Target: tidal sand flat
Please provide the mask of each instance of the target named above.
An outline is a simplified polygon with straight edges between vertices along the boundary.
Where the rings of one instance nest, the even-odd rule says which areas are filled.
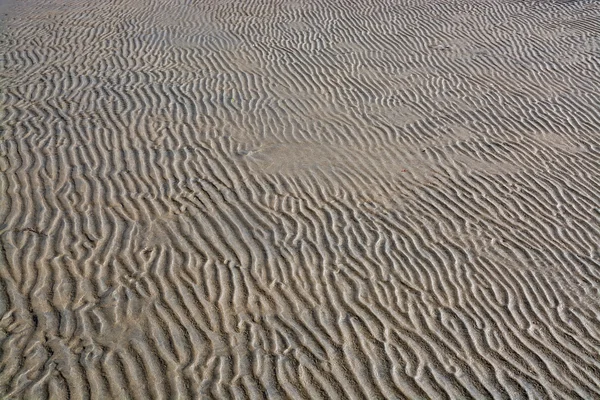
[[[1,89],[0,177],[0,399],[600,399],[600,3],[595,0],[333,0],[311,1],[271,0],[2,0],[0,21]]]

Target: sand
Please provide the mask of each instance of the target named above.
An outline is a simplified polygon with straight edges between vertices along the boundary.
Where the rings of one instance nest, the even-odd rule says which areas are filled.
[[[600,9],[598,1],[462,0],[187,1],[125,0],[17,0],[3,3],[0,32],[1,65],[0,210],[0,398],[13,399],[309,399],[589,399],[600,398]]]

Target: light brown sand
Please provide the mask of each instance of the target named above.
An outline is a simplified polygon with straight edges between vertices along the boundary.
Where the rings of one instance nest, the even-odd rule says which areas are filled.
[[[597,1],[463,0],[186,1],[128,0],[101,1],[19,0],[4,6],[0,32],[2,63],[1,199],[0,398],[47,399],[329,398],[540,399],[600,399],[600,5]]]

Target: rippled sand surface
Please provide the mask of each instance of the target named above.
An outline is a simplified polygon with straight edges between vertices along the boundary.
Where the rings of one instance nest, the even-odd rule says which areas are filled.
[[[0,398],[13,399],[404,399],[600,399],[600,7],[599,1],[463,0],[325,0],[321,1],[115,0],[4,0],[0,10],[1,95],[0,168]]]

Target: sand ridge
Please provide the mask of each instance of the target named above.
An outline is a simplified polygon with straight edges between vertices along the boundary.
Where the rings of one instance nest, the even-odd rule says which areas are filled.
[[[32,399],[361,398],[515,398],[595,398],[600,396],[600,198],[599,193],[600,5],[593,1],[325,1],[117,0],[108,2],[24,0],[7,5],[0,30],[2,122],[0,142],[0,282],[0,397]]]

